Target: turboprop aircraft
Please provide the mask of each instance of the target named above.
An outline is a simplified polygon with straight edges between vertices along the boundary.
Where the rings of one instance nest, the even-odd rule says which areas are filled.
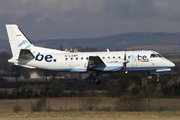
[[[18,27],[17,25],[11,24],[7,24],[6,27],[10,45],[13,57],[7,61],[16,65],[29,68],[35,68],[47,70],[51,71],[68,72],[93,72],[95,73],[95,77],[94,82],[99,85],[100,81],[97,74],[100,72],[112,72],[123,71],[127,74],[127,71],[151,70],[155,70],[157,72],[167,71],[171,71],[171,68],[175,66],[175,64],[168,60],[158,53],[154,51],[111,51],[107,50],[107,52],[68,52],[52,49],[35,46],[31,43],[28,39]]]

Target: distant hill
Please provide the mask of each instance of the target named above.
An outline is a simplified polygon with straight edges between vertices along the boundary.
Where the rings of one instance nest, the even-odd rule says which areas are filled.
[[[82,38],[66,39],[46,40],[31,40],[31,41],[34,45],[51,48],[58,49],[60,49],[62,45],[63,48],[73,48],[81,46],[82,47],[95,47],[99,49],[100,50],[106,50],[107,48],[111,50],[133,50],[142,49],[146,50],[147,49],[145,48],[154,50],[165,53],[174,52],[180,53],[180,33],[165,33],[161,32],[155,33],[135,32],[137,33],[130,33],[114,35],[97,37],[91,38]],[[0,40],[0,50],[8,47],[9,46],[8,41],[9,40]]]
[[[0,39],[0,46],[7,45],[8,43],[8,41],[4,39]]]

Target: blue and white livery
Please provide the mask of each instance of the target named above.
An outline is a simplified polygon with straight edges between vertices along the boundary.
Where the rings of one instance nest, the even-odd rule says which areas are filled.
[[[48,70],[52,71],[69,72],[86,72],[91,71],[95,73],[96,78],[94,79],[95,83],[99,84],[101,82],[98,78],[98,72],[108,72],[125,71],[127,74],[127,71],[144,70],[154,70],[157,72],[167,71],[171,71],[171,68],[175,66],[175,64],[165,58],[158,53],[154,51],[118,51],[110,52],[109,50],[106,52],[68,52],[57,50],[39,47],[33,45],[20,30],[17,25],[11,24],[7,24],[6,27],[9,39],[11,49],[13,57],[7,61],[13,63],[16,65],[25,67],[30,68],[36,68]]]

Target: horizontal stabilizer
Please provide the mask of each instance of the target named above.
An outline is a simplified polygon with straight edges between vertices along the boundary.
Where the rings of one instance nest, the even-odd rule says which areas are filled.
[[[14,65],[15,65],[28,68],[35,69],[36,67],[29,66],[25,65],[21,65],[21,64],[14,63]]]

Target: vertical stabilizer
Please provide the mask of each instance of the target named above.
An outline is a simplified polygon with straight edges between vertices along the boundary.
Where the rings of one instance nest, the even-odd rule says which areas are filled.
[[[18,26],[13,24],[9,24],[7,25],[6,26],[8,36],[11,49],[13,57],[13,59],[18,59],[19,57],[19,56],[21,49],[26,49],[30,50],[33,55],[32,47],[33,49],[33,45],[31,43],[21,31],[18,27]]]

